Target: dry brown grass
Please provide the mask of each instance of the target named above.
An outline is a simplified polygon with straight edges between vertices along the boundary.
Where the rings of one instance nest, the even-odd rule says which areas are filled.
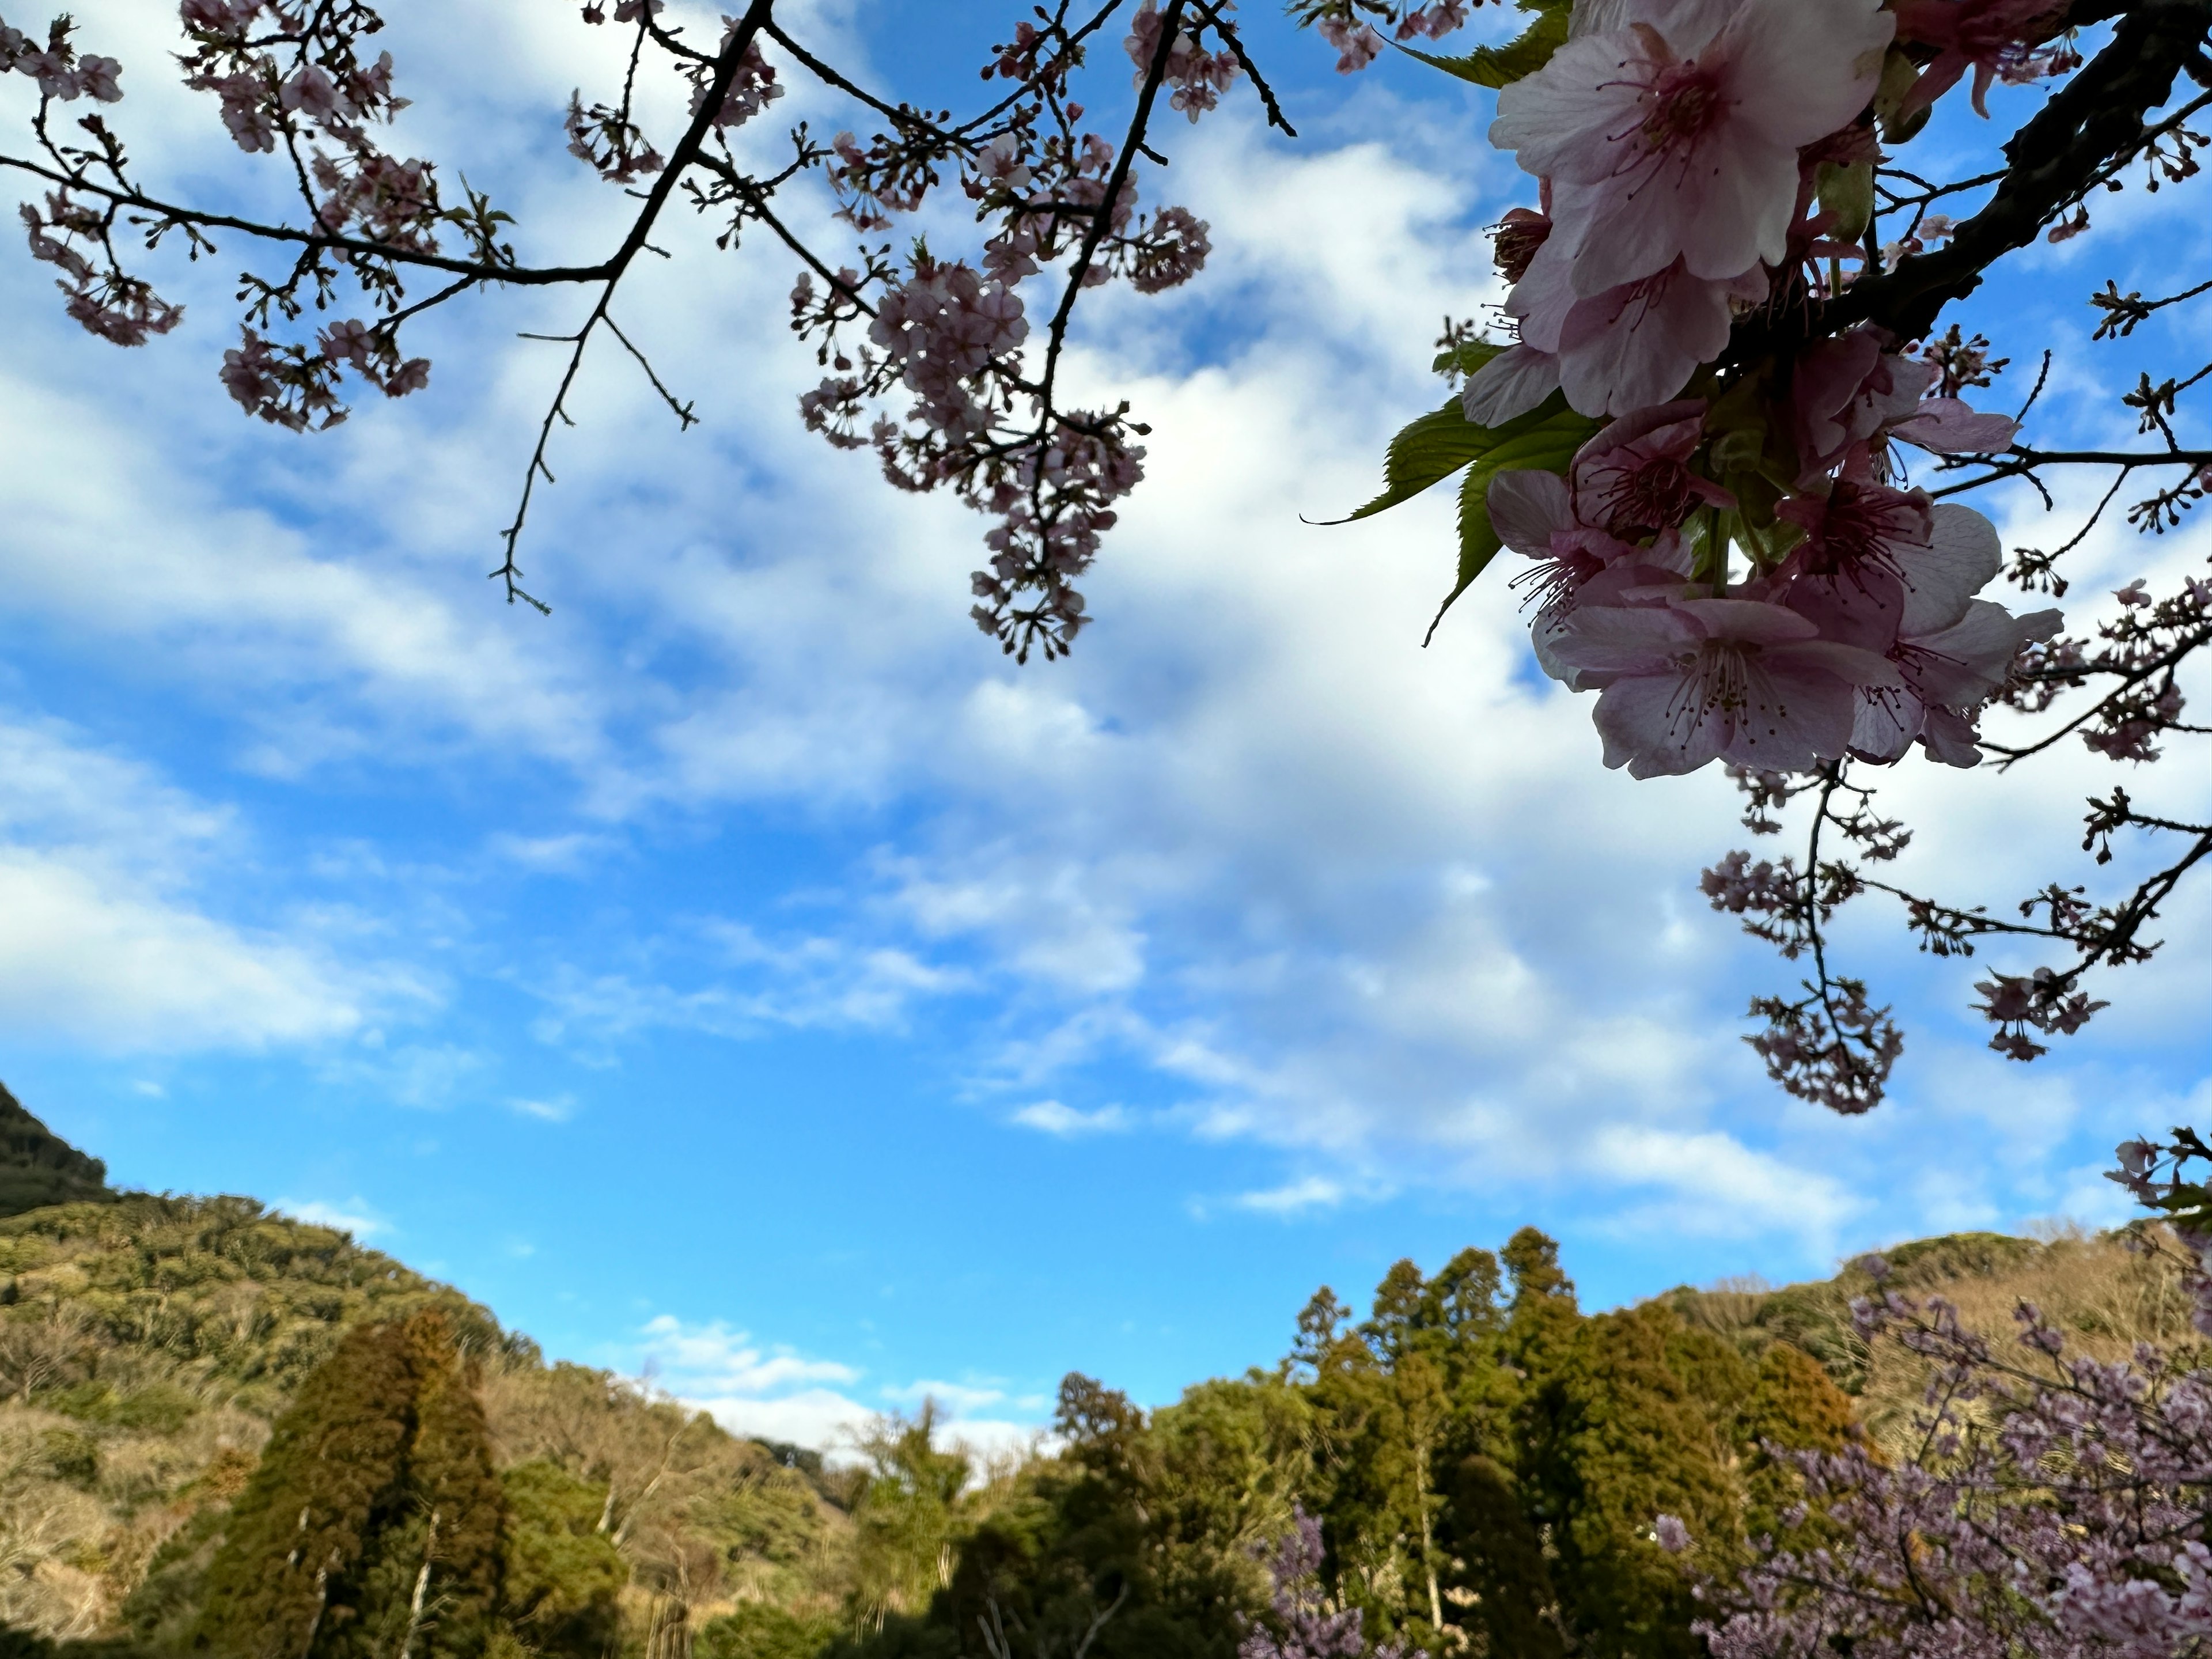
[[[2067,1338],[2069,1352],[2108,1361],[2129,1358],[2140,1341],[2203,1364],[2203,1344],[2190,1323],[2191,1300],[2181,1286],[2183,1256],[2167,1230],[2155,1227],[2094,1235],[2075,1225],[2056,1222],[2033,1226],[2030,1238],[1971,1233],[1913,1242],[1886,1253],[1893,1266],[1888,1287],[1914,1300],[1941,1297],[1956,1309],[1961,1324],[1987,1339],[2002,1361],[2047,1370],[2050,1361],[2019,1346],[2015,1311],[2025,1303],[2036,1306]],[[1918,1438],[1914,1422],[1924,1411],[1929,1363],[1892,1340],[1869,1346],[1852,1329],[1849,1304],[1875,1288],[1871,1279],[1848,1267],[1833,1279],[1771,1290],[1746,1280],[1725,1281],[1706,1291],[1679,1291],[1666,1299],[1687,1322],[1725,1337],[1753,1357],[1775,1341],[1790,1341],[1814,1356],[1856,1400],[1859,1420],[1876,1443],[1893,1455],[1907,1455]]]

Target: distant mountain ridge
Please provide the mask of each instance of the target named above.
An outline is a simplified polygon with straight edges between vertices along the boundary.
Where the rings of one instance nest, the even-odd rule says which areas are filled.
[[[53,1133],[4,1086],[0,1084],[0,1219],[49,1206],[84,1202],[112,1202],[118,1195],[107,1186],[105,1162],[82,1152]]]

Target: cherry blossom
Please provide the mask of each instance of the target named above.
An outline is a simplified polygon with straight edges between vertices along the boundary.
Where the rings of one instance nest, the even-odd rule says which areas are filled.
[[[2063,0],[1894,0],[1899,40],[1938,49],[1901,107],[1906,114],[1929,106],[1959,82],[1970,67],[1975,73],[1971,98],[1975,112],[1987,118],[1985,94],[1999,74],[2021,75],[2031,67],[2029,47],[2056,34],[2064,27],[2068,8]]]
[[[1759,597],[1696,598],[1686,589],[1656,605],[1577,605],[1560,623],[1549,643],[1552,654],[1601,690],[1595,714],[1607,767],[1626,767],[1638,778],[1687,773],[1717,760],[1792,772],[1842,756],[1849,747],[1859,688],[1901,686],[1901,676],[1882,654],[1824,637],[1813,621]]]
[[[1238,1659],[1403,1659],[1404,1648],[1395,1641],[1369,1646],[1364,1631],[1364,1613],[1356,1607],[1331,1610],[1320,1577],[1325,1558],[1321,1525],[1294,1503],[1291,1529],[1267,1561],[1273,1583],[1273,1605],[1279,1631],[1250,1620],[1237,1650]]]
[[[1503,89],[1490,139],[1553,188],[1554,241],[1565,245],[1573,294],[1591,297],[1667,270],[1679,259],[1688,276],[1710,281],[1734,280],[1759,264],[1783,264],[1798,198],[1799,149],[1850,123],[1875,91],[1893,20],[1871,0],[1638,0],[1614,9],[1619,26],[1571,40],[1540,70]]]
[[[1589,298],[1577,299],[1566,281],[1571,254],[1555,228],[1538,245],[1504,308],[1519,329],[1520,343],[1471,376],[1462,396],[1468,418],[1492,426],[1538,406],[1553,390],[1563,392],[1570,406],[1588,416],[1626,415],[1676,398],[1696,369],[1724,349],[1733,323],[1732,301],[1765,299],[1770,284],[1762,267],[1722,283],[1692,276],[1680,258],[1665,270]]]
[[[1170,105],[1194,124],[1204,112],[1217,106],[1221,94],[1231,88],[1240,69],[1231,52],[1208,52],[1190,30],[1179,28],[1170,49],[1163,73],[1164,83],[1172,88]],[[1127,53],[1136,67],[1132,83],[1141,87],[1148,76],[1158,52],[1163,18],[1156,0],[1143,0],[1123,44]]]
[[[2031,1303],[2019,1305],[2016,1358],[1960,1322],[1955,1308],[1936,1297],[1917,1303],[1883,1286],[1887,1267],[1872,1257],[1856,1265],[1875,1284],[1851,1308],[1863,1341],[1899,1346],[1927,1366],[1929,1381],[1905,1449],[1888,1454],[1860,1435],[1837,1454],[1775,1452],[1803,1479],[1804,1541],[1793,1547],[1756,1539],[1753,1562],[1725,1579],[1705,1577],[1697,1592],[1711,1612],[1698,1626],[1716,1659],[1803,1659],[1840,1651],[1879,1659],[2185,1659],[2212,1644],[2212,1552],[2203,1534],[2212,1486],[2212,1377],[2146,1343],[2120,1363],[2069,1354],[2065,1335]],[[2159,1150],[2144,1146],[2137,1158],[2147,1165]],[[2146,1249],[2172,1252],[2146,1234]],[[2182,1275],[2203,1279],[2199,1261]]]
[[[1570,468],[1577,515],[1624,539],[1649,536],[1679,526],[1699,506],[1733,508],[1738,504],[1733,494],[1695,472],[1687,463],[1702,445],[1706,404],[1704,399],[1688,399],[1648,408],[1611,422],[1577,452]]]

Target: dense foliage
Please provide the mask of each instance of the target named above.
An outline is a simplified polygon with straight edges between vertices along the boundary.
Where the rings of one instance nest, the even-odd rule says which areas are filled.
[[[82,1200],[98,1201],[112,1196],[106,1187],[105,1165],[54,1135],[0,1085],[0,1218],[46,1206]]]
[[[271,1214],[249,1200],[109,1196],[0,1219],[0,1626],[29,1659],[161,1659],[195,1652],[243,1659],[1364,1659],[1390,1653],[1689,1659],[1716,1596],[1773,1554],[1833,1541],[1800,1506],[1810,1480],[1850,1495],[1845,1474],[1908,1463],[1926,1390],[1956,1360],[1866,1318],[1867,1296],[1945,1296],[1957,1331],[1996,1332],[2023,1298],[2084,1358],[2110,1367],[2138,1342],[2186,1341],[2195,1299],[2179,1259],[2103,1240],[1963,1235],[1897,1248],[1881,1271],[1790,1287],[1686,1288],[1634,1308],[1586,1315],[1549,1239],[1525,1228],[1497,1251],[1466,1249],[1431,1274],[1404,1261],[1386,1273],[1364,1316],[1324,1288],[1297,1314],[1289,1353],[1273,1366],[1200,1383],[1149,1413],[1097,1380],[1066,1377],[1048,1447],[989,1460],[945,1436],[933,1410],[882,1420],[828,1466],[819,1453],[735,1438],[702,1415],[603,1371],[545,1362],[483,1309],[341,1234]],[[1695,1547],[1663,1547],[1660,1516]]]

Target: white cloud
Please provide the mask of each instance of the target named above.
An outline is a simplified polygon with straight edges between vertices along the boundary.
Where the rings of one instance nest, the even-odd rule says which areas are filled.
[[[763,1343],[718,1321],[699,1325],[665,1314],[649,1322],[641,1333],[643,1352],[658,1385],[696,1408],[706,1410],[732,1432],[808,1445],[849,1456],[855,1439],[884,1414],[882,1406],[867,1404],[858,1389],[864,1373],[843,1363],[802,1355],[789,1347]],[[997,1384],[927,1380],[878,1386],[871,1392],[876,1400],[913,1407],[931,1398],[943,1409],[939,1422],[942,1443],[964,1443],[984,1455],[1027,1445],[1040,1433],[1040,1423],[1005,1414],[978,1415],[990,1407],[1043,1412],[1048,1403],[1035,1396],[1013,1400]]]
[[[956,1420],[972,1417],[980,1408],[1002,1404],[1009,1398],[1003,1387],[957,1382],[937,1379],[926,1379],[902,1385],[884,1387],[881,1391],[884,1398],[917,1407],[926,1401],[933,1401]]]
[[[1070,1107],[1056,1100],[1043,1100],[1022,1108],[1012,1114],[1012,1121],[1060,1138],[1073,1138],[1089,1134],[1122,1132],[1132,1127],[1129,1115],[1120,1105],[1109,1105],[1088,1110]]]
[[[1317,1209],[1334,1208],[1344,1202],[1347,1195],[1342,1182],[1318,1176],[1308,1176],[1270,1189],[1247,1192],[1237,1195],[1234,1201],[1239,1208],[1266,1214],[1286,1216]]]
[[[547,1098],[510,1097],[507,1103],[510,1109],[520,1115],[544,1121],[558,1123],[570,1121],[574,1116],[577,1108],[573,1096],[562,1094]]]
[[[16,848],[0,848],[0,912],[9,918],[0,934],[0,1025],[15,1033],[60,1038],[105,1050],[179,1050],[309,1042],[344,1035],[362,1021],[361,999],[331,966],[290,940],[228,927],[179,904],[113,887],[67,862]]]
[[[1718,778],[1639,785],[1600,769],[1588,706],[1531,674],[1522,617],[1495,579],[1465,597],[1427,652],[1418,645],[1453,560],[1449,491],[1358,527],[1303,526],[1370,494],[1389,432],[1443,395],[1422,374],[1435,315],[1469,315],[1498,292],[1477,228],[1505,201],[1506,165],[1376,102],[1340,118],[1359,142],[1285,153],[1229,110],[1199,128],[1172,180],[1215,228],[1206,281],[1158,304],[1104,295],[1066,371],[1152,422],[1147,478],[1086,584],[1096,623],[1069,663],[1014,671],[965,622],[979,523],[946,501],[904,498],[795,428],[790,404],[813,366],[786,346],[781,262],[702,264],[697,228],[671,225],[678,260],[635,275],[636,337],[696,387],[710,424],[678,450],[620,356],[592,363],[526,554],[560,607],[550,623],[481,597],[482,556],[551,372],[544,348],[496,337],[517,316],[454,313],[430,395],[372,410],[313,448],[235,419],[205,381],[216,334],[130,359],[131,397],[88,374],[99,347],[49,331],[0,394],[10,613],[67,637],[79,660],[216,711],[248,764],[295,792],[348,769],[453,767],[456,796],[529,772],[567,779],[571,819],[472,825],[483,864],[577,878],[650,860],[654,842],[768,809],[828,844],[866,844],[803,926],[763,898],[714,921],[625,915],[574,941],[483,942],[471,968],[541,997],[547,1041],[603,1047],[682,1030],[746,1040],[790,1030],[937,1034],[970,1047],[968,1084],[1020,1125],[1059,1136],[1130,1127],[1139,1109],[1066,1107],[1090,1069],[1155,1081],[1175,1105],[1151,1120],[1272,1150],[1284,1177],[1231,1201],[1261,1214],[1316,1214],[1369,1194],[1440,1188],[1520,1204],[1535,1192],[1679,1231],[1771,1238],[1811,1254],[1878,1216],[1993,1213],[2034,1182],[2066,1187],[2099,1109],[2084,1088],[2021,1084],[1943,1027],[1976,966],[1916,964],[1890,922],[1838,931],[1856,969],[1904,978],[1918,1023],[1898,1109],[1870,1126],[1815,1124],[1771,1091],[1737,1038],[1746,986],[1791,978],[1696,898],[1694,871],[1736,835]],[[354,960],[372,946],[222,902],[256,884],[237,811],[176,788],[150,768],[31,722],[0,736],[0,763],[33,786],[0,805],[0,900],[28,921],[0,943],[0,1018],[14,1029],[115,1047],[326,1042],[368,1024],[384,981]],[[1901,769],[1894,796],[1925,829],[1911,874],[2001,905],[2034,888],[2104,767],[2071,750],[2039,775]],[[516,4],[394,24],[481,53],[401,55],[410,85],[434,88],[441,61],[519,63],[518,101],[592,81],[591,32],[540,30]],[[2136,972],[2094,1032],[2185,1030],[2212,908],[2190,896],[2168,908],[2173,968]],[[589,244],[622,202],[523,155],[505,157],[535,247]],[[450,1099],[478,1077],[434,1035],[377,1062],[394,1098]],[[2076,609],[2140,568],[2202,559],[2195,531],[2154,544],[2101,532]],[[860,1407],[834,1387],[714,1385],[729,1407],[821,1423]],[[52,313],[46,282],[15,261],[7,293]],[[178,164],[225,153],[203,109]],[[201,271],[198,315],[222,314],[228,278]],[[131,401],[208,413],[155,428]],[[2050,848],[2015,832],[2023,822],[2060,825]],[[2175,768],[2183,805],[2212,787]],[[556,1117],[560,1097],[510,1105]]]
[[[672,1388],[720,1395],[745,1395],[778,1392],[797,1383],[853,1382],[860,1376],[854,1368],[836,1362],[806,1358],[789,1350],[764,1348],[744,1332],[734,1330],[719,1321],[702,1325],[690,1325],[668,1314],[649,1321],[643,1332],[648,1352]]]
[[[357,1195],[337,1203],[280,1198],[274,1200],[273,1208],[304,1222],[346,1232],[362,1241],[393,1231],[391,1224],[380,1218],[366,1201]]]

